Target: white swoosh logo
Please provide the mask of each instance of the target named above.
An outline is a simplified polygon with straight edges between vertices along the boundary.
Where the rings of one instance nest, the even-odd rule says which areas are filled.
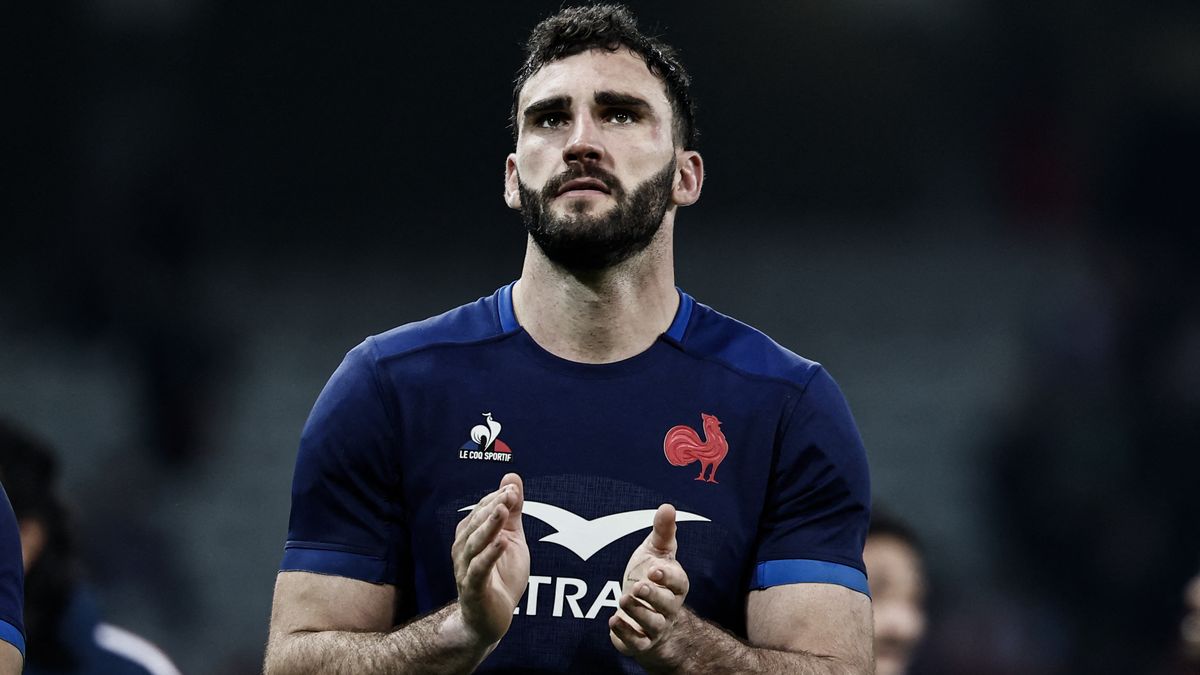
[[[522,513],[540,519],[557,531],[538,540],[557,544],[570,550],[585,561],[612,542],[634,532],[652,527],[655,509],[649,509],[617,513],[588,520],[562,508],[544,503],[526,500]],[[698,521],[711,522],[709,518],[683,511],[676,511],[676,522]],[[458,511],[468,511],[475,509],[473,504]]]

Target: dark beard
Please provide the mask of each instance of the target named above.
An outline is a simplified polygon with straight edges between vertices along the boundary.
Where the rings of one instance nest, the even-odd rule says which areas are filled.
[[[616,177],[602,169],[573,164],[570,170],[550,180],[538,194],[518,180],[522,216],[526,229],[543,253],[553,262],[571,271],[588,272],[603,270],[618,265],[646,248],[657,234],[669,205],[676,165],[673,157],[663,169],[627,194]],[[583,213],[585,204],[579,202],[565,218],[550,214],[548,206],[565,182],[584,177],[595,178],[605,183],[616,203],[605,215],[590,216]]]

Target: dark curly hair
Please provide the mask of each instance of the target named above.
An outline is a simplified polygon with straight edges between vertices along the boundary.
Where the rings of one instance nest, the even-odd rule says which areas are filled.
[[[868,538],[875,536],[895,538],[906,544],[919,556],[924,556],[923,543],[913,528],[904,520],[886,508],[878,505],[873,505],[868,532]]]
[[[650,72],[663,81],[671,104],[674,121],[673,127],[675,143],[686,149],[694,149],[699,138],[695,122],[695,104],[689,91],[690,80],[674,48],[639,31],[636,20],[625,6],[613,4],[596,4],[565,8],[540,22],[532,31],[525,45],[526,59],[515,75],[510,122],[515,143],[518,135],[517,118],[520,92],[529,78],[549,63],[592,49],[603,49],[613,53],[625,47],[644,60]]]

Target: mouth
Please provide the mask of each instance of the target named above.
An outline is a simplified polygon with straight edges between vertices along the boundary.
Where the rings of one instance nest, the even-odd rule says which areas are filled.
[[[883,660],[907,661],[911,650],[909,646],[905,645],[890,643],[884,643],[876,646],[876,660]]]
[[[607,185],[601,180],[593,178],[578,178],[569,181],[563,184],[558,191],[557,196],[579,197],[584,196],[590,196],[600,194],[612,194]]]

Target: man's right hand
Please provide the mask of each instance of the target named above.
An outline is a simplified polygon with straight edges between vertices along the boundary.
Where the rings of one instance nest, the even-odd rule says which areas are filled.
[[[505,635],[511,624],[514,610],[525,591],[529,579],[530,556],[522,525],[523,483],[517,474],[509,473],[502,478],[499,489],[485,496],[458,525],[451,551],[459,597],[458,605],[465,627],[477,636],[482,644],[495,644]]]

